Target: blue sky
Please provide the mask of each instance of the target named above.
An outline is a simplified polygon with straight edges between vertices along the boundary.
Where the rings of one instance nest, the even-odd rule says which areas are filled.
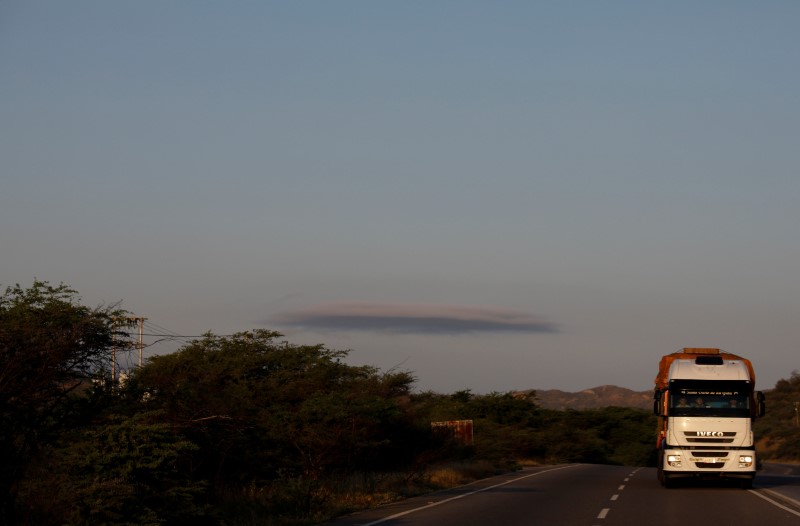
[[[798,65],[797,2],[498,2],[436,1],[373,2],[5,1],[0,6],[0,285],[30,284],[34,278],[71,285],[89,305],[115,302],[173,334],[229,333],[258,328],[279,329],[292,343],[319,343],[351,351],[351,363],[412,370],[421,389],[490,391],[533,388],[577,390],[610,383],[639,390],[651,388],[660,355],[685,347],[719,347],[754,359],[762,389],[800,369],[797,330],[800,314],[800,176],[800,69]],[[162,341],[147,352],[169,352],[175,345]]]

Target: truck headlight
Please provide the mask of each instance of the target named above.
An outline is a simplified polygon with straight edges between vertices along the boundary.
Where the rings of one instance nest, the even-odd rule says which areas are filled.
[[[675,467],[680,467],[681,465],[681,455],[677,454],[679,455],[667,455],[667,461],[670,466]]]
[[[752,466],[753,462],[753,456],[749,455],[741,455],[739,458],[739,467],[748,467]]]

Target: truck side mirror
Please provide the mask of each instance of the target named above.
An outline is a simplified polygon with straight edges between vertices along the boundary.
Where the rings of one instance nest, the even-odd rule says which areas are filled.
[[[762,417],[765,415],[766,409],[765,397],[762,391],[756,392],[757,402],[757,416]]]
[[[653,413],[658,416],[661,416],[662,412],[661,407],[662,409],[662,397],[663,393],[660,391],[654,391]]]

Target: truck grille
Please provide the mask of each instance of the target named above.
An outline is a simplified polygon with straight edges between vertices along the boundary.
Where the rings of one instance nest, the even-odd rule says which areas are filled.
[[[720,432],[711,437],[707,433],[696,431],[683,431],[687,442],[699,444],[722,444],[734,442],[736,434],[735,432]]]
[[[713,462],[715,463],[707,462],[697,462],[695,463],[698,468],[712,468],[720,469],[724,467],[725,466],[725,462]]]
[[[695,464],[698,468],[711,469],[720,469],[724,467],[729,453],[725,451],[693,451],[691,454]]]

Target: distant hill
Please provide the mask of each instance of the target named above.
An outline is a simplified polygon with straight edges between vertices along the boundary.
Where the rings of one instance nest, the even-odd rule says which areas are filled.
[[[610,385],[604,385],[574,393],[557,390],[535,390],[537,405],[543,408],[559,410],[572,409],[578,410],[603,408],[611,406],[636,408],[640,409],[651,410],[653,405],[653,391],[636,392],[628,389]]]

